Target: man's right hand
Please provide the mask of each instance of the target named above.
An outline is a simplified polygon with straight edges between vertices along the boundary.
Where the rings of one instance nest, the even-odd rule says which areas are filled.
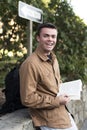
[[[58,96],[60,104],[62,105],[66,105],[70,100],[69,96],[65,94]]]

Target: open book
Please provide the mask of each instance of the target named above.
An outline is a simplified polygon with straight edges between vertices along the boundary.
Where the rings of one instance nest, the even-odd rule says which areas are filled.
[[[82,88],[82,82],[79,78],[78,80],[71,81],[63,83],[60,84],[60,86],[59,90],[58,95],[67,94],[70,98],[72,100],[80,100]]]

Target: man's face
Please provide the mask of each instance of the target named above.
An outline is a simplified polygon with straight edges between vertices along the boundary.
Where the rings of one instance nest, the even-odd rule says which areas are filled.
[[[53,51],[54,46],[55,47],[57,39],[57,30],[56,29],[48,28],[42,28],[39,36],[37,36],[37,40],[39,43],[40,50],[41,48],[45,53],[49,53],[52,49]]]

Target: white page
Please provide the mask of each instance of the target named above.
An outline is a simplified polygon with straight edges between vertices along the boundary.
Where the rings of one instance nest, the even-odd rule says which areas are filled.
[[[75,100],[80,100],[82,88],[82,82],[79,78],[79,80],[69,81],[70,82],[61,83],[60,86],[58,95],[64,94],[68,94],[66,95],[70,96],[70,99]]]

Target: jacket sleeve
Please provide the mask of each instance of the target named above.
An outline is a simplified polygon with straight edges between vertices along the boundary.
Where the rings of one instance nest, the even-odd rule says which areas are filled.
[[[20,70],[20,93],[22,104],[28,107],[40,109],[42,108],[43,109],[49,109],[57,107],[59,107],[59,101],[58,97],[54,96],[46,95],[38,93],[37,89],[38,87],[38,79],[39,75],[38,74],[37,69],[33,64],[28,62],[29,63],[25,63],[21,65]]]

